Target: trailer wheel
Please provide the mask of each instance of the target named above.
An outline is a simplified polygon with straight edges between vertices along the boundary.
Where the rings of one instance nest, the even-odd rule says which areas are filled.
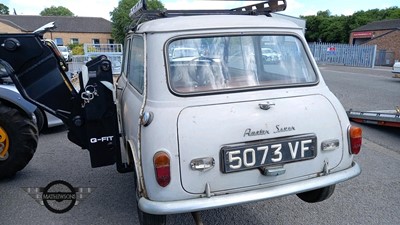
[[[0,179],[4,178],[11,177],[17,172],[23,169],[31,159],[35,153],[38,142],[38,131],[36,126],[31,120],[16,109],[0,104]]]
[[[333,194],[335,189],[335,185],[331,185],[326,187],[310,191],[302,193],[297,194],[298,197],[304,201],[310,203],[315,203],[323,201],[327,199]]]

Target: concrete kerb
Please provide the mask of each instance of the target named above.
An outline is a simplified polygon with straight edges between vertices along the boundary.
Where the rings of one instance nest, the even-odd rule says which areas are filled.
[[[393,76],[391,67],[382,67],[382,66],[371,68],[355,67],[340,65],[339,65],[338,65],[318,64],[318,67],[322,70],[328,70],[342,72],[365,74],[380,76],[391,77]]]

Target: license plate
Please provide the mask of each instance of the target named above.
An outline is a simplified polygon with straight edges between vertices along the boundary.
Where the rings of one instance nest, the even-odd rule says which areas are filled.
[[[230,145],[222,147],[221,152],[222,172],[227,173],[252,169],[270,165],[282,164],[315,158],[317,150],[317,139],[315,135],[302,135],[304,136],[299,136],[281,139],[277,139],[270,141],[255,142],[235,145]]]

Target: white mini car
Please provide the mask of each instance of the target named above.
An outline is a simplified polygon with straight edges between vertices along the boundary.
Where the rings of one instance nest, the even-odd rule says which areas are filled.
[[[329,198],[334,191],[336,184],[358,176],[362,170],[353,157],[361,151],[362,129],[351,125],[343,107],[326,85],[314,60],[303,34],[303,28],[288,20],[273,17],[270,13],[287,8],[285,0],[269,0],[245,7],[229,10],[177,10],[147,11],[143,0],[130,11],[134,22],[126,39],[121,73],[113,87],[112,63],[104,56],[100,56],[86,63],[78,77],[79,91],[70,83],[64,71],[65,66],[52,44],[49,49],[44,48],[39,36],[18,34],[9,39],[6,34],[2,36],[10,51],[0,48],[3,57],[18,73],[10,74],[17,85],[35,104],[61,118],[69,129],[68,138],[74,143],[90,151],[92,168],[116,164],[118,172],[134,172],[138,214],[141,224],[165,224],[167,214],[195,212],[274,198],[287,195],[296,194],[305,202],[318,202]],[[41,58],[26,55],[22,50],[43,52]],[[275,54],[274,62],[265,58]],[[16,54],[24,64],[14,61]],[[14,43],[21,40],[20,48]],[[22,51],[13,52],[14,47]]]
[[[318,202],[330,197],[337,183],[345,181],[360,174],[360,166],[352,160],[354,155],[359,153],[361,144],[361,129],[351,125],[342,106],[326,85],[308,47],[301,28],[289,21],[263,15],[195,15],[163,17],[137,24],[127,37],[125,45],[125,63],[116,85],[116,97],[121,124],[123,144],[126,148],[130,163],[135,165],[139,216],[142,224],[164,224],[166,214],[192,212],[274,198],[295,193],[306,202]],[[197,52],[208,53],[188,60],[174,60],[171,56],[174,49],[196,48]],[[280,53],[279,63],[270,63],[263,60],[265,45],[272,46]],[[207,51],[203,51],[204,46],[208,46]]]
[[[57,46],[58,49],[61,53],[65,61],[68,62],[72,61],[72,51],[66,46]]]
[[[400,62],[395,62],[393,66],[392,73],[393,73],[393,77],[398,78],[400,78]]]

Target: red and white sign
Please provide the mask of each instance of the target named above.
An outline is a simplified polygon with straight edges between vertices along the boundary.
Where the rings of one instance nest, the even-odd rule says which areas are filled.
[[[336,52],[336,47],[332,46],[327,48],[327,52]]]
[[[369,32],[353,32],[353,38],[369,38],[373,36],[373,32],[371,32],[367,31]]]

